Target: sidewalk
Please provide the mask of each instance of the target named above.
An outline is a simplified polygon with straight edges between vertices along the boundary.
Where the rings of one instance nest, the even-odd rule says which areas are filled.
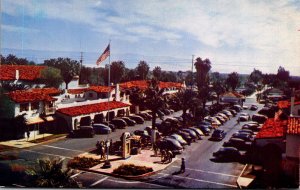
[[[53,134],[49,134],[45,133],[46,134],[40,134],[33,136],[33,135],[28,139],[26,138],[15,140],[4,141],[0,142],[0,145],[2,145],[17,148],[26,148],[34,146],[41,143],[42,142],[36,143],[32,142],[35,140],[39,140],[46,139],[52,136],[53,136]]]
[[[246,164],[243,170],[239,176],[237,180],[237,184],[240,189],[246,188],[250,188],[249,187],[254,181],[256,177],[254,174],[252,169],[257,169],[259,168],[260,170],[260,166],[256,166],[251,164]]]
[[[109,159],[112,167],[111,168],[103,169],[102,167],[104,162],[89,169],[88,171],[98,173],[106,174],[111,175],[115,175],[112,173],[114,169],[118,168],[120,165],[125,164],[133,164],[137,166],[142,166],[151,167],[153,170],[152,174],[156,172],[160,171],[164,169],[174,162],[180,159],[177,157],[173,158],[171,163],[161,163],[161,157],[159,156],[154,157],[154,153],[153,150],[146,150],[141,150],[141,154],[133,155],[126,159],[121,158],[123,157],[111,155],[110,154]],[[83,157],[89,157],[97,159],[99,159],[99,155],[92,154],[88,153],[84,153],[78,156]]]

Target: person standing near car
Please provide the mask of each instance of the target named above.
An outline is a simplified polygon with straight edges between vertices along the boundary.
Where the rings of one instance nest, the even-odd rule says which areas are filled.
[[[183,173],[185,172],[185,159],[183,157],[182,159],[180,172]]]

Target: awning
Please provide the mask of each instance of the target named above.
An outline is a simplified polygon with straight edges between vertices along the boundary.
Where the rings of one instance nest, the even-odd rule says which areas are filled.
[[[32,117],[34,118],[30,118],[26,119],[26,125],[36,124],[41,123],[45,122],[44,121],[42,118],[38,117]]]
[[[56,119],[52,116],[48,116],[44,117],[44,120],[50,122],[50,121],[54,121]]]

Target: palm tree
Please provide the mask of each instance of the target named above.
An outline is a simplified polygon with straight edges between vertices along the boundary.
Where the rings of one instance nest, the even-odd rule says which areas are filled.
[[[63,161],[62,159],[58,160],[57,159],[53,160],[49,160],[48,159],[44,160],[38,160],[38,168],[30,169],[27,170],[26,173],[29,177],[30,176],[32,181],[33,187],[37,187],[56,188],[77,188],[80,186],[79,185],[75,180],[71,178],[71,171],[69,168],[65,170],[62,169],[63,165]]]
[[[185,126],[186,122],[186,114],[187,110],[193,108],[195,105],[196,97],[196,93],[191,89],[187,89],[182,91],[181,91],[177,93],[176,100],[177,106],[179,106],[183,111],[182,118],[183,116],[183,126]],[[194,113],[194,110],[193,111]]]
[[[209,77],[208,72],[210,71],[211,67],[211,63],[209,59],[202,60],[199,56],[196,60],[195,64],[196,70],[196,75],[197,73],[196,79],[198,90],[198,95],[200,100],[202,101],[203,109],[205,109],[205,105],[207,100],[209,96]]]
[[[156,117],[158,110],[166,106],[164,105],[166,104],[163,97],[163,89],[159,89],[159,85],[158,87],[159,82],[155,79],[153,79],[148,82],[149,83],[149,87],[144,91],[145,96],[143,100],[144,105],[149,109],[152,111],[152,128],[153,130],[156,129],[156,124],[155,126],[156,121]]]

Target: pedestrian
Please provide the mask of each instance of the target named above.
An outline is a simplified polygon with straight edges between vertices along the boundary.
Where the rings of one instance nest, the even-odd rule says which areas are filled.
[[[164,163],[166,160],[166,151],[165,150],[161,150],[161,161]]]
[[[29,140],[30,136],[30,131],[28,129],[26,133],[27,137],[27,142]]]
[[[170,164],[172,162],[173,154],[171,150],[168,150],[168,160]]]
[[[185,172],[185,159],[183,157],[182,159],[180,172],[183,173]]]
[[[238,117],[237,121],[237,125],[241,124],[240,123],[240,118]]]
[[[155,156],[157,156],[157,148],[156,141],[153,145],[154,155]]]

